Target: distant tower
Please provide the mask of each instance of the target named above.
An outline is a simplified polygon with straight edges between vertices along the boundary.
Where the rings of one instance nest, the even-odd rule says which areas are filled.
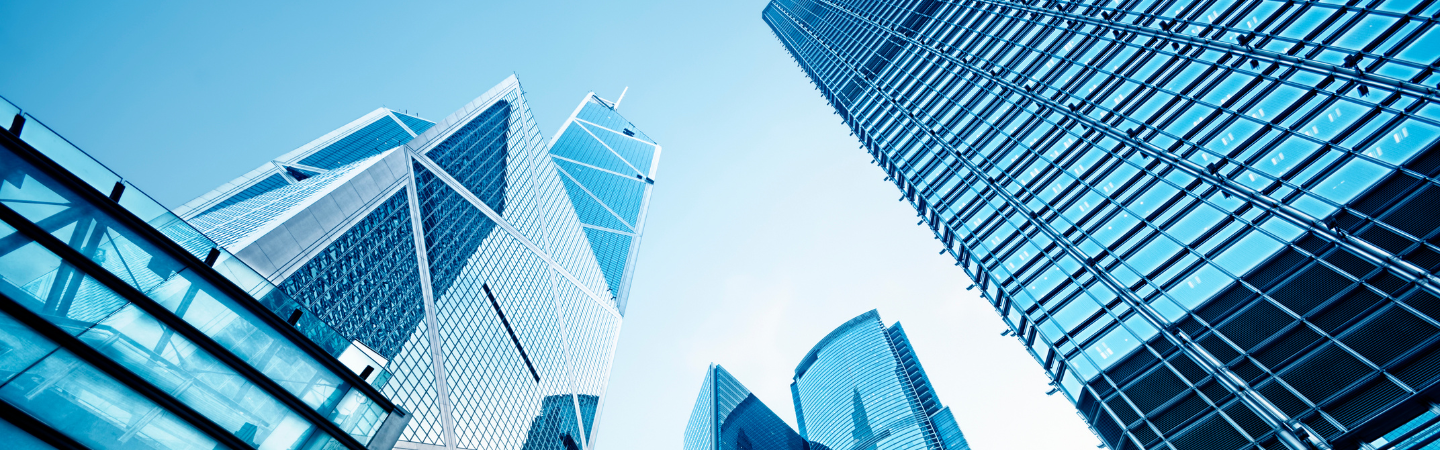
[[[797,367],[791,388],[802,437],[831,449],[922,448],[933,450],[969,450],[968,446],[948,407],[942,407],[900,324],[885,327],[876,311],[872,310],[842,324],[813,347]]]
[[[256,269],[295,302],[272,301],[268,306],[304,327],[312,314],[387,363],[374,377],[390,376],[381,389],[414,413],[397,448],[589,448],[595,417],[601,407],[660,149],[606,101],[588,93],[548,145],[529,111],[518,81],[512,76],[437,123],[382,107],[187,204],[179,211],[182,217]]]
[[[707,369],[706,375],[686,429],[683,450],[808,450],[807,443],[746,388],[719,365],[711,364]]]

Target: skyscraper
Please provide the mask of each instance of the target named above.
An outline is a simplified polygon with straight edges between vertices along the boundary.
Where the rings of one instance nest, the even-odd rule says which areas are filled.
[[[715,364],[710,364],[685,431],[685,441],[682,450],[810,450],[808,443],[744,386],[722,367]]]
[[[250,265],[295,300],[266,304],[305,330],[308,317],[333,325],[345,341],[385,366],[383,392],[414,412],[397,448],[590,448],[591,427],[601,406],[660,148],[614,110],[618,105],[589,93],[550,143],[543,138],[527,106],[518,81],[512,76],[441,121],[433,122],[401,112],[380,108],[184,205],[180,215]]]
[[[887,328],[874,309],[845,322],[819,341],[804,357],[796,369],[791,389],[801,435],[807,440],[832,449],[881,450],[905,448],[923,448],[933,450],[969,450],[968,446],[949,408],[941,405],[899,322]]]
[[[762,14],[774,33],[917,212],[1106,445],[1116,448],[1230,449],[1383,446],[1387,442],[1425,442],[1439,420],[1430,394],[1440,376],[1440,290],[1434,206],[1439,204],[1440,113],[1434,75],[1440,43],[1432,1],[1353,4],[1137,0],[1092,3],[1068,2],[774,0]]]
[[[0,136],[0,440],[5,448],[36,449],[321,449],[382,450],[392,448],[411,416],[377,390],[384,380],[355,365],[368,360],[361,355],[344,356],[349,346],[325,347],[334,331],[316,322],[305,335],[266,308],[257,298],[278,299],[284,295],[195,229],[29,115],[0,98],[0,113],[13,119]]]

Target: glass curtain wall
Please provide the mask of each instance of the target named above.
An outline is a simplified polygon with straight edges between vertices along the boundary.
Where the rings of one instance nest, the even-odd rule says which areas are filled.
[[[802,436],[809,441],[834,449],[879,450],[903,449],[964,450],[969,448],[948,408],[941,405],[899,322],[887,328],[874,309],[845,322],[826,336],[811,349],[797,367],[791,387],[794,404]]]
[[[809,444],[752,393],[721,366],[712,363],[707,370],[705,378],[685,432],[684,450],[810,450]]]
[[[1400,0],[1356,2],[1114,0],[1098,2],[775,0],[762,13],[773,32],[934,234],[1106,445],[1113,448],[1288,448],[1423,445],[1437,408],[1431,391],[1440,377],[1437,218],[1428,212],[1440,203],[1439,106],[1434,74],[1440,47],[1436,3]]]

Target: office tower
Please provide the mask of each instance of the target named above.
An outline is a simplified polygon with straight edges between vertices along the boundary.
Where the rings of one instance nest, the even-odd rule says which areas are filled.
[[[548,145],[530,113],[518,81],[512,76],[443,120],[433,122],[401,112],[380,108],[184,205],[180,216],[250,265],[295,300],[266,304],[305,330],[307,317],[332,325],[341,337],[336,346],[351,343],[384,366],[372,376],[388,378],[381,390],[414,414],[397,448],[568,448],[590,448],[591,428],[600,410],[660,147],[614,111],[617,105],[588,94]]]
[[[695,405],[686,428],[683,450],[810,450],[809,444],[743,385],[719,365],[709,364]]]
[[[969,450],[968,446],[949,408],[941,405],[900,323],[886,327],[875,309],[847,321],[819,341],[804,357],[796,368],[791,390],[801,435],[807,440],[832,449],[883,450],[903,448],[923,448],[933,450]]]
[[[610,294],[622,315],[625,310],[642,228],[658,164],[660,146],[616,112],[619,100],[613,103],[591,94],[579,105],[552,140],[550,152],[600,268]]]
[[[319,345],[267,309],[257,298],[284,296],[242,263],[144,194],[29,115],[0,98],[0,115],[12,120],[0,136],[0,441],[6,449],[193,449],[274,450],[325,449],[378,450],[391,448],[411,417],[345,363],[337,358],[348,346],[333,350]],[[322,323],[311,329],[316,337],[328,332]]]
[[[579,450],[579,443],[571,436],[563,436],[558,440],[546,435],[546,430],[578,428],[572,423],[581,417],[594,417],[595,410],[598,406],[598,397],[591,395],[578,395],[573,398],[568,395],[554,395],[545,397],[542,401],[541,414],[535,417],[530,425],[526,441],[519,449],[524,450]],[[577,404],[580,409],[577,414]],[[586,424],[587,430],[590,424]]]
[[[763,11],[764,20],[920,216],[1107,446],[1117,448],[1231,449],[1382,446],[1386,443],[1423,441],[1438,421],[1430,395],[1440,371],[1435,335],[1440,330],[1434,205],[1440,204],[1437,93],[1433,74],[1440,46],[1433,1],[1353,4],[1144,0],[1076,2],[776,0]]]

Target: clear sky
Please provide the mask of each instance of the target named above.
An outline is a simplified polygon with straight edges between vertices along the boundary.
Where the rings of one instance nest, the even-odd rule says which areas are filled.
[[[966,288],[969,281],[904,203],[760,19],[764,0],[689,1],[367,2],[76,2],[8,0],[0,3],[0,93],[172,208],[382,105],[438,120],[515,72],[544,133],[553,133],[588,91],[611,99],[630,86],[620,110],[664,148],[639,264],[599,427],[599,450],[676,450],[708,362],[722,364],[786,421],[795,424],[788,386],[794,367],[816,341],[849,318],[876,307],[887,322],[902,321],[942,403],[949,405],[976,450],[1092,450],[1098,443],[1061,395],[1046,396],[1048,379],[1015,339],[998,336],[1004,328],[993,309]]]

